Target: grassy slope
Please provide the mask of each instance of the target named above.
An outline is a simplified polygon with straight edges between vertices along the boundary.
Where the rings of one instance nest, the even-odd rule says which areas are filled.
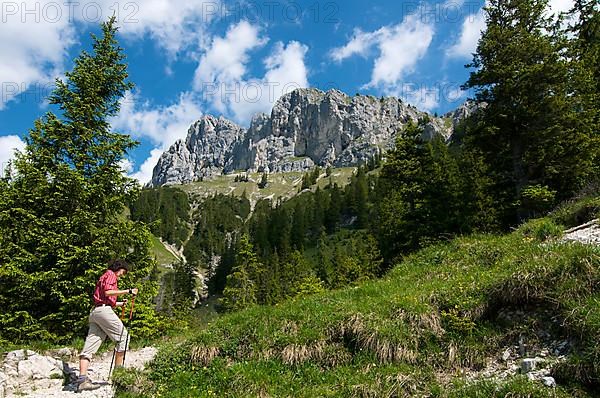
[[[301,185],[302,177],[304,173],[298,172],[291,172],[287,173],[273,173],[268,176],[268,185],[263,189],[258,189],[258,183],[261,179],[263,173],[249,173],[249,182],[235,182],[234,180],[237,174],[233,174],[215,177],[209,180],[176,186],[192,196],[206,197],[218,193],[228,195],[232,193],[237,196],[241,196],[245,190],[249,199],[254,203],[263,198],[271,198],[274,203],[280,198],[286,199],[295,195],[298,191]],[[346,185],[356,168],[352,167],[334,169],[332,173],[332,180],[342,186]],[[325,176],[324,170],[321,179],[316,183],[322,188],[329,183],[329,178]],[[245,173],[239,173],[241,176]]]
[[[151,240],[152,238],[152,246],[151,250],[156,260],[159,265],[167,265],[176,263],[180,260],[175,256],[168,250],[165,247],[161,242],[160,239],[153,235],[152,234]]]
[[[159,266],[169,265],[178,262],[178,258],[173,255],[169,250],[168,251],[157,236],[151,235],[151,245],[152,243],[151,252]],[[125,220],[130,219],[131,215],[131,211],[129,207],[125,207],[119,217],[120,220]]]
[[[381,280],[368,282],[360,286],[290,301],[278,306],[253,308],[221,317],[183,343],[163,348],[148,375],[129,375],[128,386],[135,385],[143,390],[142,396],[296,396],[301,397],[356,396],[366,397],[427,395],[448,397],[473,396],[506,396],[507,392],[522,394],[513,396],[590,396],[579,388],[581,382],[599,383],[600,346],[595,336],[600,335],[600,248],[575,244],[539,242],[528,233],[529,227],[506,236],[474,236],[431,247],[407,258]],[[579,339],[578,356],[554,371],[559,381],[571,380],[575,385],[562,385],[554,391],[521,378],[514,378],[502,383],[483,382],[465,385],[458,376],[461,371],[474,371],[483,367],[487,358],[498,354],[499,350],[527,331],[521,324],[501,324],[496,317],[500,308],[524,306],[549,309],[563,320],[564,327],[559,332]]]

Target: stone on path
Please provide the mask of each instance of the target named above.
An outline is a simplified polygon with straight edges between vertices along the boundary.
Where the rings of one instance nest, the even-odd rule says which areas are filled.
[[[78,362],[65,362],[59,358],[66,356],[72,355],[73,351],[69,349],[62,349],[52,353],[58,358],[42,355],[30,350],[20,350],[9,352],[0,364],[0,398],[24,397],[55,398],[77,397],[86,398],[111,398],[115,395],[112,386],[107,380],[112,358],[112,353],[104,353],[97,356],[92,360],[87,375],[96,383],[103,384],[99,389],[75,394],[76,388],[75,380],[78,374]],[[157,351],[155,347],[147,347],[137,351],[129,351],[126,356],[125,366],[129,368],[143,369],[145,365],[153,359]],[[65,379],[69,380],[70,384],[64,385]]]

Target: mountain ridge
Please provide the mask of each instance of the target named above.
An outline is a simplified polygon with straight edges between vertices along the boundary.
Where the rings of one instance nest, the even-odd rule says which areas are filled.
[[[234,172],[238,170],[254,172],[276,172],[305,171],[317,165],[340,167],[355,166],[368,160],[374,156],[393,148],[396,136],[407,123],[426,119],[423,138],[427,140],[439,134],[448,141],[457,122],[470,113],[470,104],[464,104],[456,110],[441,117],[435,117],[397,98],[357,95],[352,97],[338,90],[323,91],[311,88],[295,90],[282,96],[274,105],[270,115],[263,113],[256,114],[247,129],[221,116],[205,115],[191,125],[186,138],[179,140],[163,153],[154,169],[150,186],[156,186],[182,184]]]

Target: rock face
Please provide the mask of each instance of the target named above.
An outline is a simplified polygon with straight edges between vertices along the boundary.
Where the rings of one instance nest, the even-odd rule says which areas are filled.
[[[152,185],[159,186],[167,184],[191,182],[202,177],[208,177],[221,174],[225,168],[230,168],[233,161],[233,151],[239,143],[245,133],[244,129],[232,122],[223,118],[218,119],[212,116],[205,116],[190,127],[185,141],[179,140],[162,155],[153,171]]]
[[[337,90],[325,92],[315,89],[298,89],[283,96],[276,102],[270,115],[256,114],[247,130],[226,119],[206,116],[192,125],[185,140],[178,141],[162,156],[154,169],[151,185],[156,186],[185,183],[238,170],[277,172],[302,171],[316,166],[353,166],[393,147],[396,134],[409,122],[428,117],[423,138],[429,139],[438,134],[448,139],[453,131],[453,115],[443,119],[430,116],[396,98],[380,98],[359,95],[351,97]]]

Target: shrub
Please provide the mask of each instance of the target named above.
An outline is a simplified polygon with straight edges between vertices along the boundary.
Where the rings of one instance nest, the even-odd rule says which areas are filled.
[[[554,223],[551,219],[544,218],[532,220],[528,222],[519,228],[519,230],[523,235],[524,237],[534,239],[541,242],[551,238],[557,238],[561,236],[563,232],[563,227]]]

